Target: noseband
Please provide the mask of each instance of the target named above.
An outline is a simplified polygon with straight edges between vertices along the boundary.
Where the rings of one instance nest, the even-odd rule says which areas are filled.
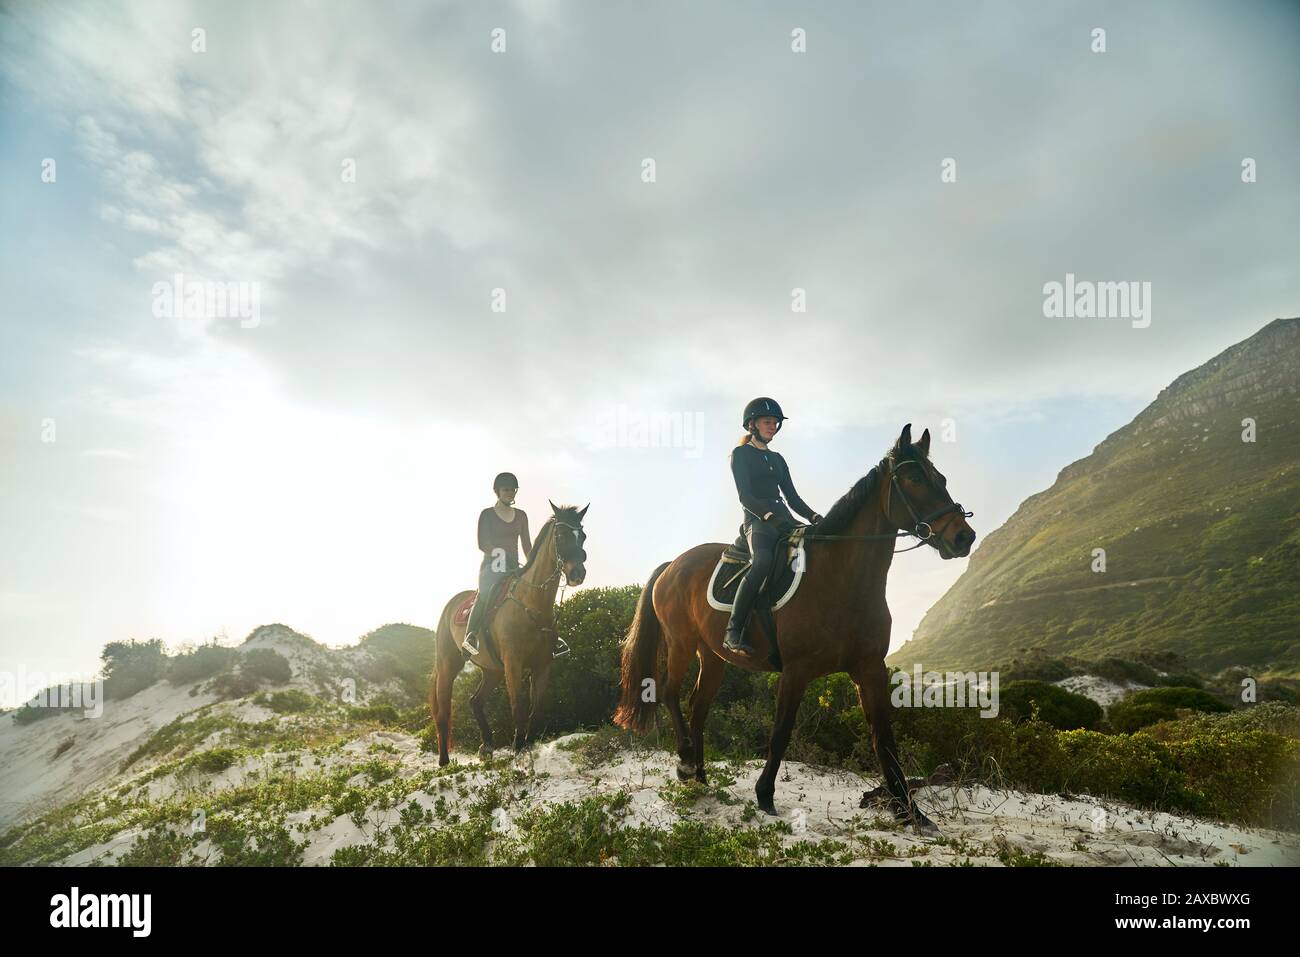
[[[973,516],[973,512],[964,510],[960,503],[951,502],[921,519],[897,479],[897,472],[900,467],[907,464],[916,464],[924,470],[919,461],[915,459],[908,459],[892,464],[890,482],[886,492],[885,514],[888,519],[891,490],[896,489],[914,523],[913,528],[907,532],[920,540],[917,547],[929,541],[934,535],[932,523],[943,516],[955,513],[966,519]],[[947,544],[941,537],[938,542],[946,548]]]

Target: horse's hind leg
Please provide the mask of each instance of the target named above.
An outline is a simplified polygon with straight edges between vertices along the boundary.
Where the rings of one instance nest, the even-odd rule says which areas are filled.
[[[680,702],[680,691],[695,648],[676,641],[665,627],[668,652],[667,657],[667,673],[663,699],[671,715],[677,740],[679,762],[676,770],[679,780],[688,780],[695,776],[696,768],[691,736],[686,726]]]
[[[768,760],[756,784],[755,790],[759,807],[768,814],[775,816],[777,812],[773,801],[776,777],[784,752],[788,745],[793,729],[802,697],[809,680],[805,674],[788,668],[782,674],[778,685],[774,724],[769,746]]]
[[[864,714],[871,727],[873,749],[882,768],[886,786],[891,796],[890,803],[898,823],[912,822],[919,833],[926,835],[939,835],[938,827],[915,805],[907,786],[906,778],[897,755],[897,748],[891,725],[889,682],[883,661],[878,660],[864,665],[850,675],[857,685]]]
[[[449,762],[452,698],[455,679],[459,670],[453,663],[449,663],[440,655],[435,665],[435,673],[433,677],[435,684],[435,711],[434,718],[438,731],[439,753],[439,766],[446,766]],[[453,649],[454,653],[459,656],[458,650]]]
[[[470,701],[471,709],[480,729],[482,742],[479,751],[480,757],[490,757],[493,749],[492,731],[485,710],[486,697],[500,685],[503,676],[501,671],[483,669],[479,686],[471,696]]]
[[[710,649],[701,642],[698,651],[700,669],[697,683],[690,700],[691,715],[690,730],[696,766],[695,779],[702,783],[706,781],[706,765],[703,734],[708,712],[724,677],[724,662]]]

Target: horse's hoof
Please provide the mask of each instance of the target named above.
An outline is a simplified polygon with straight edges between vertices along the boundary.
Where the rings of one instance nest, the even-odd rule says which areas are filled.
[[[695,780],[702,784],[706,784],[707,782],[706,773],[703,767],[697,769],[695,776]]]
[[[490,747],[485,745],[478,748],[478,755],[481,760],[490,760],[493,754],[493,749]]]
[[[443,767],[447,766],[450,762],[448,755],[440,755],[438,763],[439,767]]]
[[[696,770],[693,764],[682,761],[676,765],[676,775],[679,781],[685,782],[693,779],[696,775]]]
[[[936,825],[915,805],[909,808],[896,801],[891,801],[894,822],[905,828],[910,825],[914,828],[917,834],[924,837],[933,838],[941,837],[942,833]]]
[[[941,837],[942,833],[932,820],[919,812],[913,822],[916,832],[919,836],[932,839]]]
[[[757,802],[760,809],[770,816],[779,816],[774,804],[773,795],[764,795],[760,793],[757,796]]]

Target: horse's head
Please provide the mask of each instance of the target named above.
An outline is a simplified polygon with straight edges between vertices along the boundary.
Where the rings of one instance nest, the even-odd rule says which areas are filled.
[[[582,521],[589,507],[585,506],[580,510],[573,506],[557,506],[551,501],[553,513],[555,544],[559,564],[564,573],[567,585],[580,585],[586,577],[585,562],[587,556],[583,546],[587,535],[582,526]]]
[[[919,442],[912,444],[910,422],[903,429],[895,445],[887,456],[890,466],[886,489],[886,516],[899,527],[909,529],[936,549],[944,560],[968,555],[977,535],[965,520],[970,514],[952,499],[946,488],[947,481],[929,459],[930,434],[926,428]]]

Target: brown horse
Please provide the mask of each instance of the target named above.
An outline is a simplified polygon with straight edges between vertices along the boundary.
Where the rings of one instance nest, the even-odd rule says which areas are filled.
[[[581,523],[588,509],[550,504],[554,515],[542,526],[526,565],[501,585],[505,596],[485,624],[492,641],[480,641],[480,652],[470,659],[483,671],[480,684],[469,700],[482,734],[481,756],[491,756],[493,735],[484,710],[485,697],[506,680],[515,727],[514,751],[523,751],[532,732],[540,728],[555,639],[554,607],[561,574],[570,586],[584,581],[586,553],[583,547],[586,537]],[[430,708],[438,730],[440,766],[449,763],[453,683],[465,664],[462,649],[466,625],[452,621],[455,612],[474,591],[457,593],[445,607],[437,627],[435,661],[430,683]],[[531,706],[523,691],[524,674],[531,673]]]
[[[769,814],[777,814],[773,800],[777,772],[794,727],[798,706],[810,680],[830,673],[847,672],[856,685],[897,821],[913,823],[921,833],[937,834],[937,828],[914,804],[898,759],[890,722],[890,696],[884,659],[890,644],[891,617],[886,602],[886,580],[897,538],[910,535],[935,548],[944,559],[967,556],[975,537],[963,510],[946,492],[946,481],[929,460],[929,431],[913,445],[909,423],[881,462],[851,488],[808,534],[803,582],[795,595],[776,615],[781,671],[767,763],[755,786],[759,806]],[[751,671],[775,671],[768,659],[769,646],[761,628],[750,626],[753,655],[735,654],[722,646],[727,615],[710,607],[705,593],[724,544],[701,544],[656,569],[644,588],[622,650],[622,696],[613,720],[624,729],[644,730],[654,718],[660,646],[667,646],[667,675],[661,693],[673,720],[678,746],[678,778],[705,781],[703,731],[708,709],[722,681],[724,660]],[[699,676],[690,702],[690,728],[684,722],[679,693],[692,656],[700,658]]]

